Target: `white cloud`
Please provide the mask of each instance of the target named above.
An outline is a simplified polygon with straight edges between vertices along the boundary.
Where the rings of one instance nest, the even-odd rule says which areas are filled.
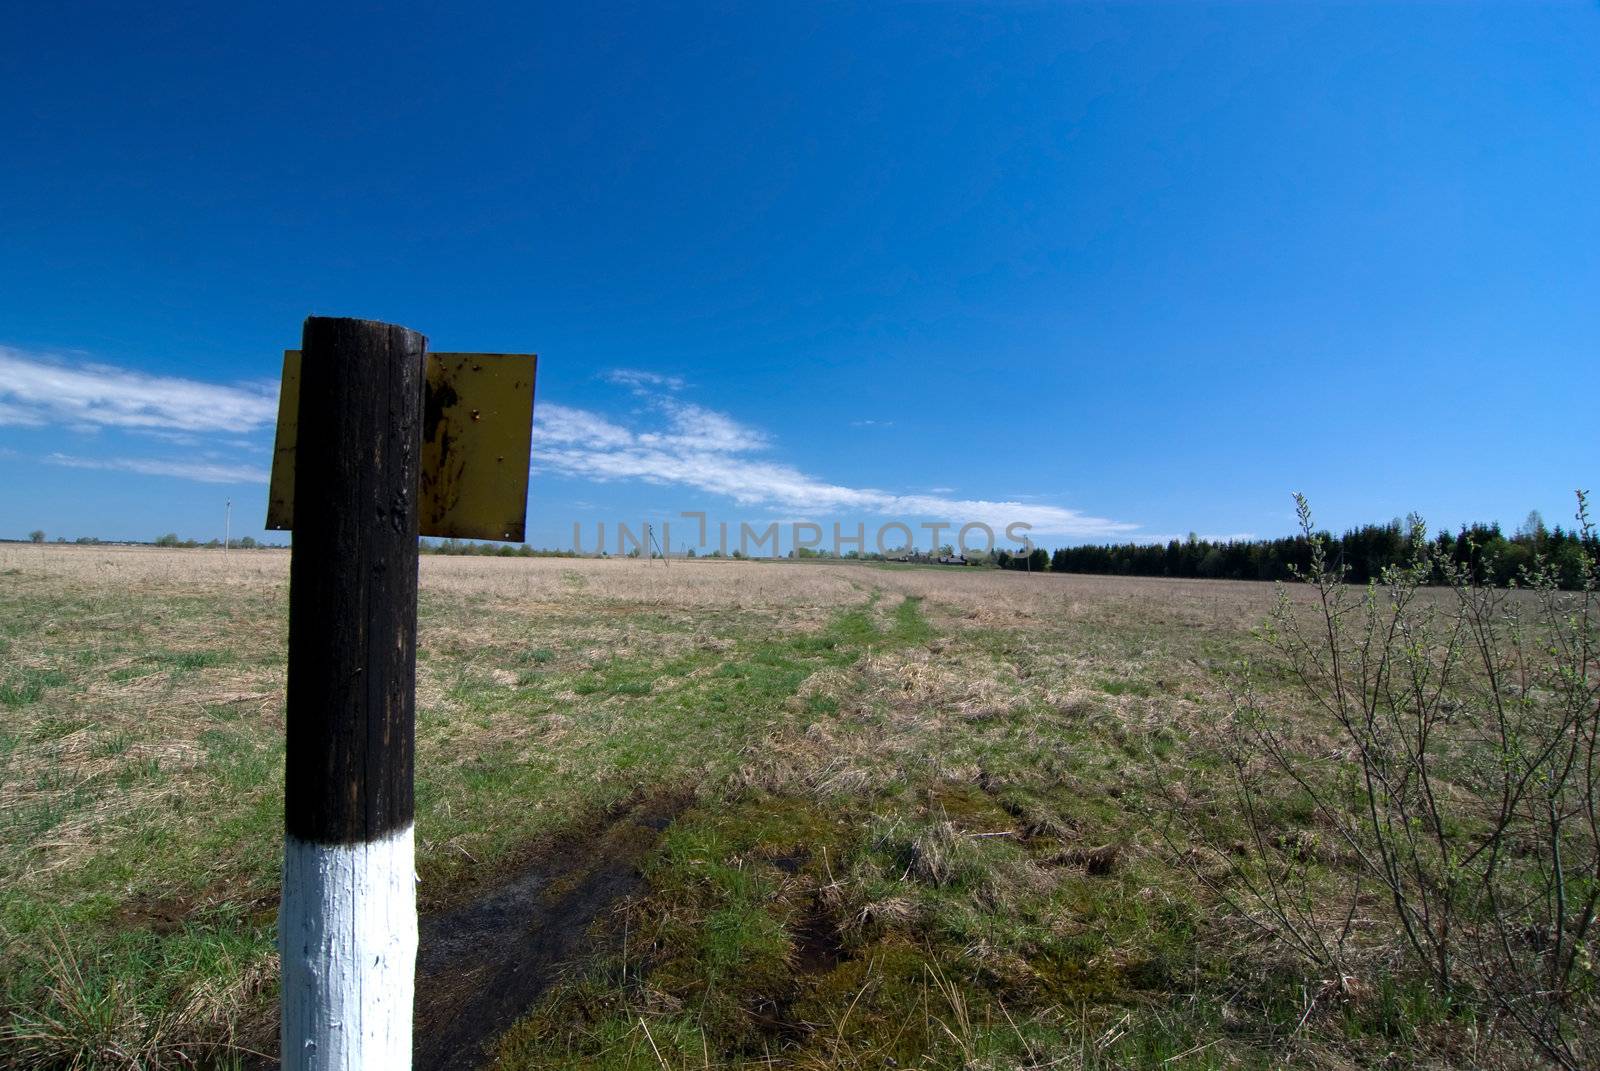
[[[127,369],[92,363],[73,364],[0,346],[0,424],[35,427],[56,424],[78,429],[106,427],[149,432],[248,432],[272,425],[276,419],[277,389],[275,384],[223,385],[179,377],[151,375]]]
[[[193,461],[133,458],[96,459],[53,453],[44,458],[47,463],[73,468],[132,472],[137,474],[185,479],[199,482],[232,484],[251,483],[263,484],[268,482],[268,471],[255,466],[231,464],[209,461]]]
[[[647,371],[626,369],[614,369],[604,374],[604,379],[615,385],[626,387],[638,394],[647,394],[654,390],[664,389],[674,391],[680,390],[685,386],[685,382],[681,377],[664,375]]]
[[[640,445],[662,449],[724,453],[743,452],[765,448],[769,444],[766,436],[722,414],[699,406],[670,399],[657,399],[651,407],[664,415],[666,424],[662,430],[635,433],[593,412],[550,403],[536,405],[537,443],[601,449]]]
[[[0,426],[33,427],[43,426],[47,423],[43,416],[34,410],[12,404],[0,398]]]
[[[764,449],[769,445],[769,439],[763,433],[741,424],[724,414],[695,405],[664,400],[657,405],[667,415],[668,429],[665,433],[642,433],[638,438],[642,444],[689,451],[702,451],[714,453],[740,453]]]
[[[851,421],[851,427],[893,427],[895,422],[891,420],[862,419]]]
[[[836,484],[759,455],[772,445],[768,436],[720,412],[681,400],[671,394],[684,386],[680,378],[633,370],[615,370],[605,377],[647,401],[643,411],[653,426],[635,430],[592,411],[546,402],[536,406],[535,467],[597,481],[635,480],[726,497],[738,504],[800,516],[861,515],[987,523],[998,530],[1013,522],[1027,522],[1035,533],[1091,538],[1130,537],[1137,526],[1018,496],[998,500],[950,498],[947,488],[917,495]],[[163,377],[97,364],[72,364],[0,347],[0,424],[137,431],[185,444],[184,436],[218,432],[247,433],[271,427],[276,417],[276,386],[264,384],[222,385],[178,377]],[[181,460],[129,457],[90,458],[54,452],[45,461],[72,468],[120,471],[213,483],[266,483],[269,473],[259,465],[204,458]]]
[[[622,446],[633,442],[633,434],[626,429],[590,412],[552,403],[538,403],[535,408],[536,440],[541,443],[598,448]]]
[[[591,412],[558,405],[538,405],[533,443],[534,466],[563,474],[600,481],[638,480],[657,485],[679,486],[732,499],[737,504],[813,516],[846,513],[901,517],[934,517],[958,523],[983,522],[999,529],[1014,521],[1032,524],[1033,532],[1084,537],[1122,536],[1138,527],[1054,505],[1016,501],[950,498],[939,494],[902,494],[835,484],[809,475],[789,465],[750,456],[769,447],[769,438],[722,413],[671,399],[657,399],[651,408],[664,417],[664,428],[635,432]]]

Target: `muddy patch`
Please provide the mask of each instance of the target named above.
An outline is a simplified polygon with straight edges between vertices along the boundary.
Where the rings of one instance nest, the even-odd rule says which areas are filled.
[[[797,975],[805,976],[829,973],[845,960],[846,954],[840,941],[837,926],[818,897],[812,897],[802,915],[791,927],[793,946],[792,966]]]
[[[513,870],[498,884],[475,889],[470,899],[422,916],[417,970],[414,1064],[417,1071],[472,1071],[487,1060],[487,1047],[521,1017],[555,980],[558,969],[580,951],[590,926],[604,910],[642,887],[638,863],[685,804],[681,800],[655,799],[632,804],[586,835],[556,842],[530,865]]]

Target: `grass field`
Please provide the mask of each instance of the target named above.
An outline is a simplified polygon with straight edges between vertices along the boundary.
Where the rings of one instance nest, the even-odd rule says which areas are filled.
[[[1272,607],[1271,586],[848,565],[424,557],[419,652],[417,834],[425,940],[458,938],[418,992],[420,1021],[479,1023],[438,1066],[680,1068],[1479,1066],[1493,1043],[1394,962],[1359,980],[1318,977],[1199,885],[1168,820],[1181,801],[1205,799],[1243,661],[1261,658],[1251,631]],[[10,546],[0,550],[0,959],[7,1025],[0,1050],[16,1066],[245,1066],[275,1046],[274,918],[280,842],[288,554]],[[475,1013],[481,969],[509,970],[525,946],[531,1005]],[[460,941],[486,897],[497,905],[495,940]],[[1314,836],[1312,816],[1287,805],[1275,818],[1287,836]],[[1269,671],[1256,684],[1285,705],[1295,698]],[[553,946],[539,920],[573,931]]]

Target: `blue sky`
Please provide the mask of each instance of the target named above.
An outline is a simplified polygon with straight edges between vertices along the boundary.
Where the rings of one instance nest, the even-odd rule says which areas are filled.
[[[280,358],[308,313],[390,319],[426,333],[436,349],[540,353],[529,540],[567,546],[574,525],[703,511],[733,521],[1028,520],[1040,542],[1289,531],[1297,488],[1332,528],[1421,510],[1434,524],[1570,517],[1572,488],[1596,483],[1600,325],[1600,5],[1395,6],[1232,5],[822,5],[439,7],[13,5],[0,49],[0,536],[216,537],[230,497],[236,533],[260,533]]]

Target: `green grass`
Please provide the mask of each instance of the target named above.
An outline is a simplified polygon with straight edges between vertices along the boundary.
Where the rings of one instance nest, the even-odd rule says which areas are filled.
[[[156,651],[145,656],[145,661],[153,665],[179,672],[193,671],[224,664],[231,659],[227,652],[214,650],[201,650],[199,651]]]
[[[48,689],[57,688],[66,683],[65,673],[52,669],[31,669],[25,668],[8,674],[0,684],[0,706],[15,708],[27,706],[38,702]]]
[[[1196,1002],[1175,1012],[1152,1009],[1148,996],[1171,987],[1176,976],[1225,970],[1218,958],[1198,952],[1193,907],[1143,901],[1137,877],[1055,874],[1036,862],[1036,846],[951,832],[945,809],[892,819],[898,801],[881,798],[806,804],[780,797],[749,796],[680,817],[649,863],[652,898],[609,920],[608,951],[565,982],[500,1042],[498,1066],[509,1068],[639,1068],[666,1065],[759,1067],[778,1053],[788,1067],[1013,1066],[1087,1059],[1092,1066],[1269,1066],[1268,1057],[1231,1045],[1209,1055],[1193,1052],[1220,1030],[1220,1004]],[[991,804],[982,821],[1004,820],[1007,811]],[[961,813],[975,820],[985,808],[974,805]]]
[[[1118,681],[1099,681],[1099,689],[1109,695],[1115,696],[1130,695],[1144,697],[1153,694],[1150,686],[1144,682],[1135,680],[1122,680]]]

